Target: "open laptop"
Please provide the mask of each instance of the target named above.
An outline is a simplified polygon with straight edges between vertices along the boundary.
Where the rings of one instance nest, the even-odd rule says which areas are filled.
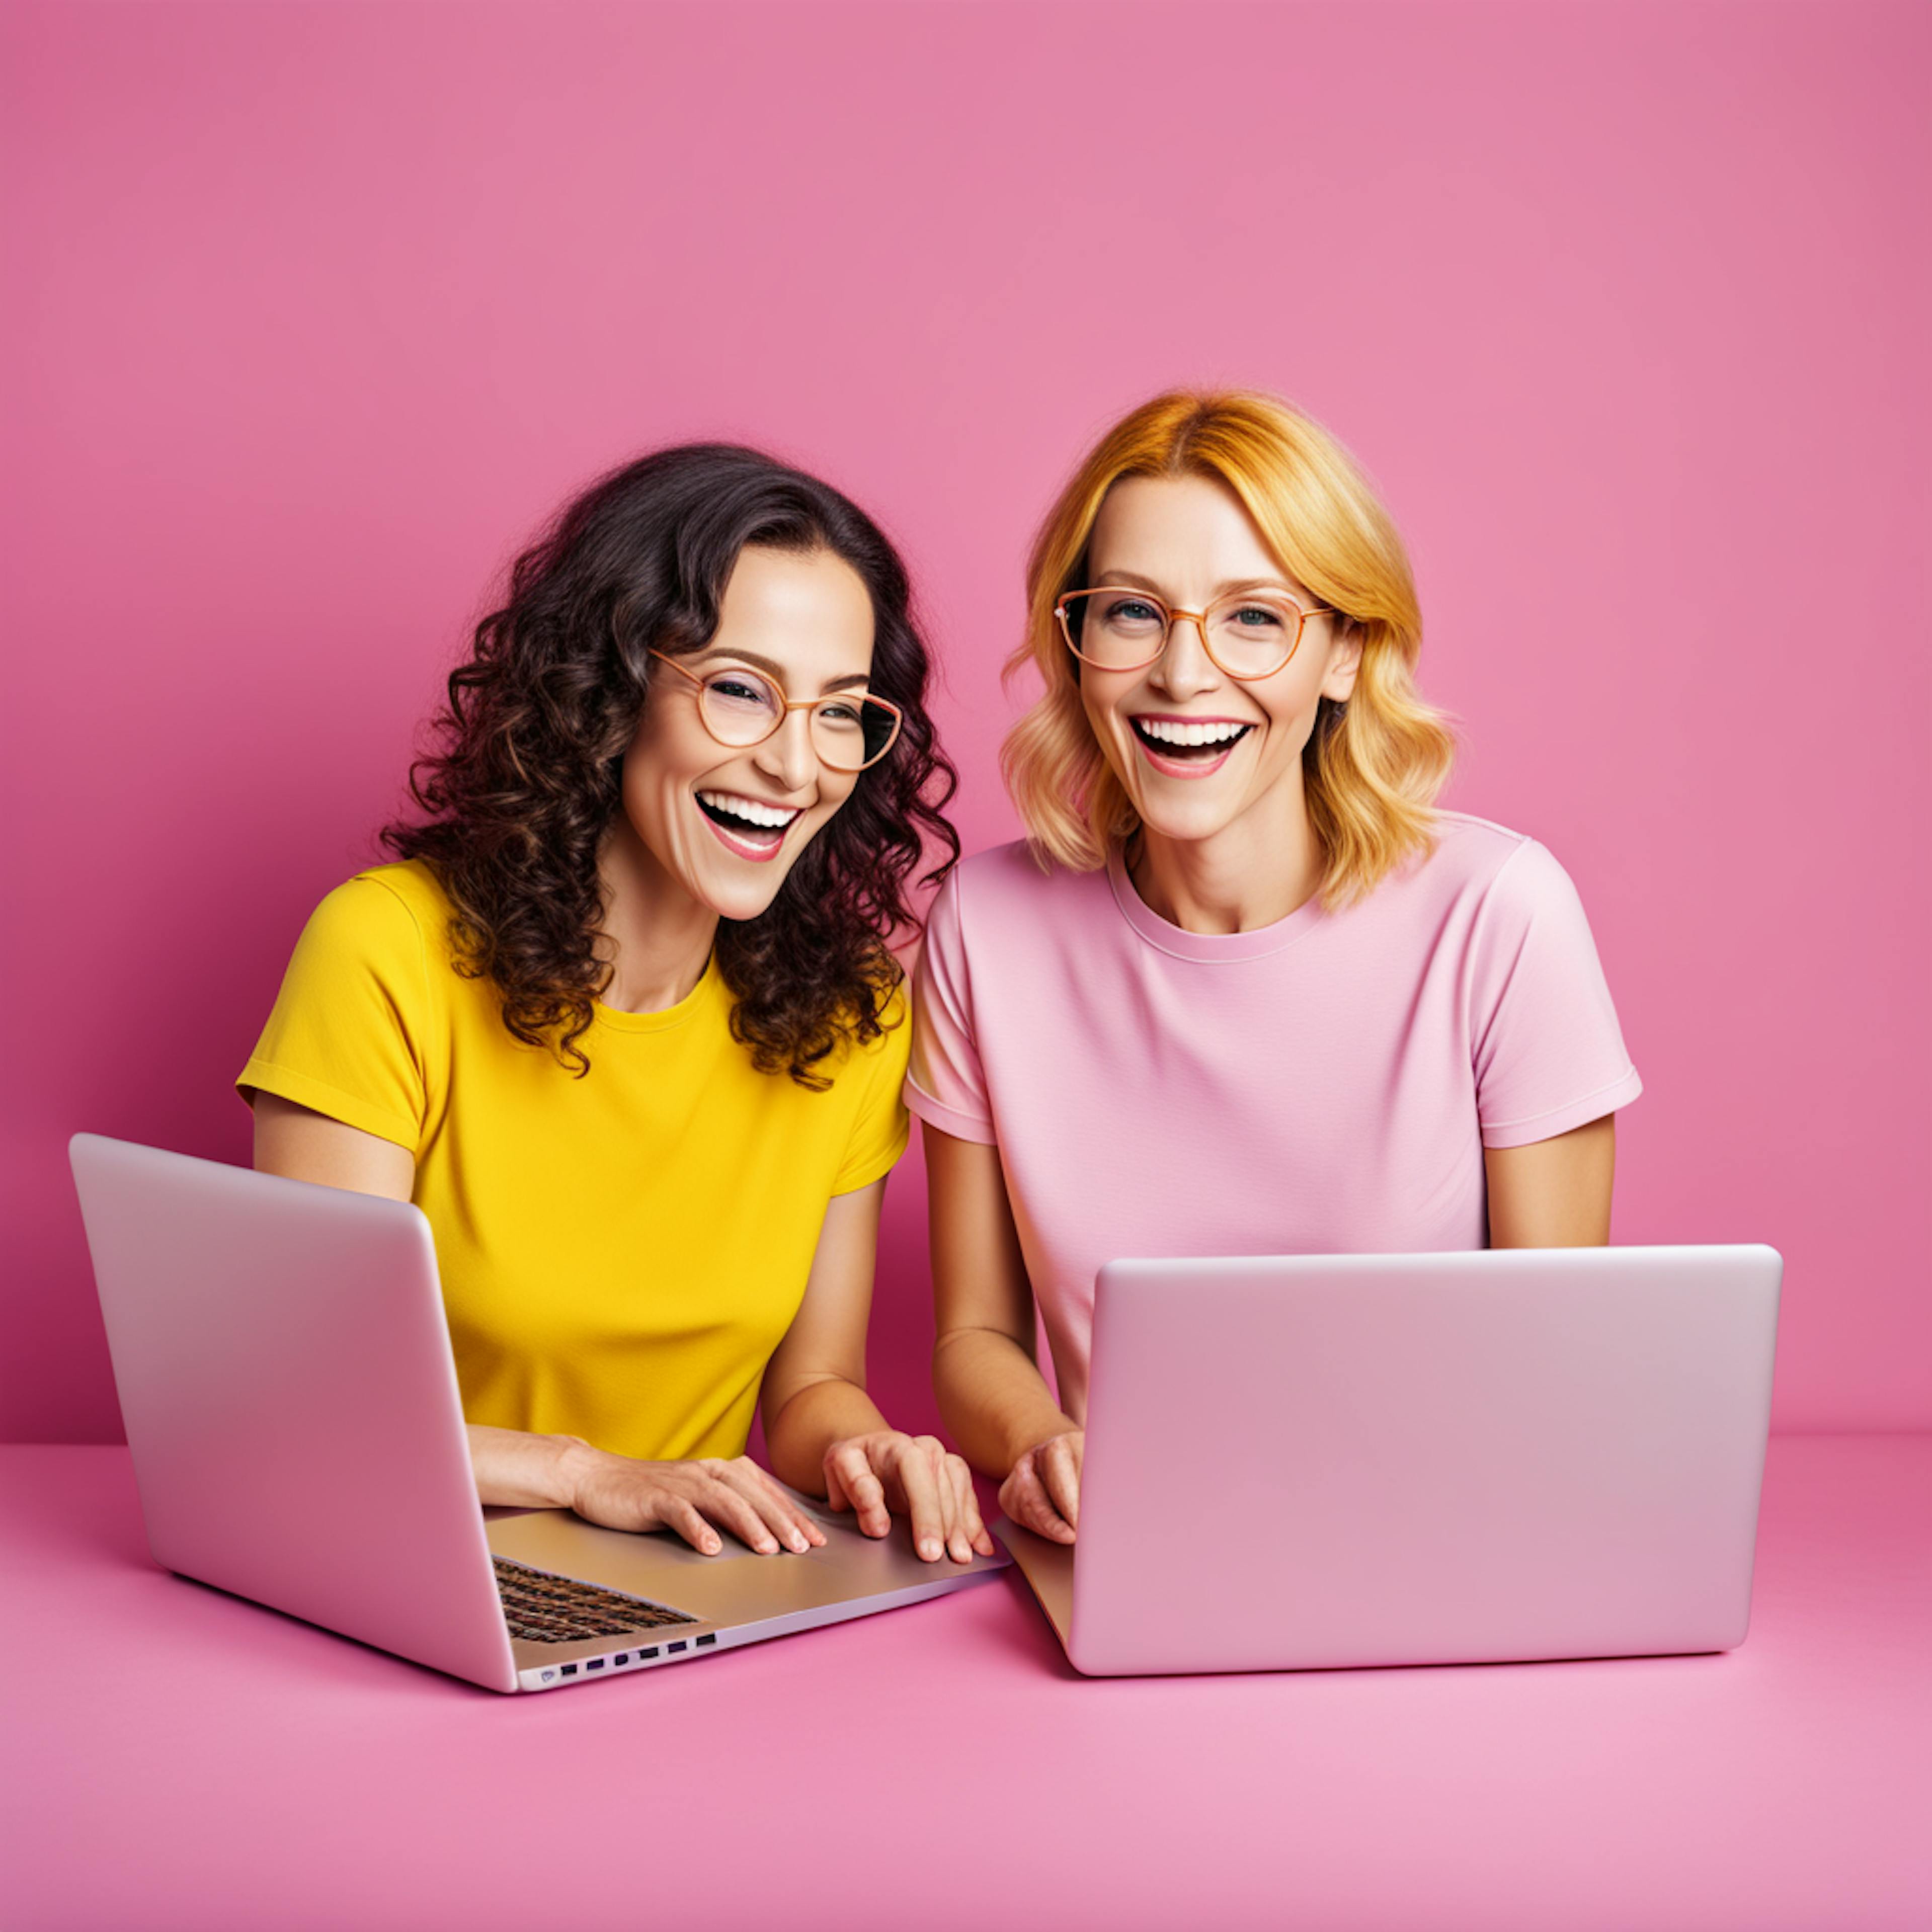
[[[1681,1246],[1112,1262],[1098,1276],[1078,1537],[1070,1549],[1003,1522],[998,1527],[1078,1671],[1093,1675],[1196,1672],[1604,1657],[1726,1650],[1746,1635],[1783,1262],[1767,1246]]]
[[[666,1532],[633,1535],[602,1529],[556,1510],[484,1517],[476,1494],[429,1224],[415,1207],[82,1134],[70,1149],[151,1549],[164,1567],[498,1691],[544,1690],[694,1659],[725,1648],[894,1608],[970,1586],[1005,1566],[1005,1556],[928,1564],[914,1555],[903,1522],[878,1541],[800,1497],[829,1540],[808,1553],[760,1556],[725,1537],[724,1554],[706,1558]]]

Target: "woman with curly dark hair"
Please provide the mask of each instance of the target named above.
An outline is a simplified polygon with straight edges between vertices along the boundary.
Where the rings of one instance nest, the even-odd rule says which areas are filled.
[[[331,892],[304,929],[265,1033],[238,1083],[254,1107],[257,1168],[416,1202],[433,1227],[482,1501],[569,1508],[609,1527],[672,1529],[712,1554],[727,1531],[762,1552],[824,1542],[823,1534],[742,1450],[758,1408],[774,1471],[883,1535],[899,1510],[928,1559],[991,1552],[964,1465],[936,1441],[893,1431],[864,1391],[864,1347],[882,1191],[908,1132],[899,1092],[910,1034],[889,938],[911,922],[906,887],[930,840],[949,865],[958,848],[940,810],[954,785],[922,704],[928,668],[901,562],[877,526],[836,490],[748,448],[706,444],[658,451],[596,484],[514,565],[506,602],[481,622],[412,786],[420,813],[382,835],[396,857]]]

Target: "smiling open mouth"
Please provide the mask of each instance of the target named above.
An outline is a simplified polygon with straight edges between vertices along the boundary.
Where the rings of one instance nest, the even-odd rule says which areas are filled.
[[[734,794],[717,791],[706,791],[696,794],[700,811],[735,845],[764,856],[777,850],[792,822],[800,814],[796,809],[772,806]]]
[[[1183,764],[1210,764],[1222,758],[1253,728],[1252,724],[1222,721],[1186,723],[1135,717],[1130,721],[1138,739],[1162,758]]]

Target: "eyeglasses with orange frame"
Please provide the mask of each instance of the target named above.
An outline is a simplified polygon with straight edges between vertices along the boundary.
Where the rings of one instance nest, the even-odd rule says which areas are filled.
[[[790,700],[774,682],[758,672],[737,666],[723,666],[704,676],[694,672],[668,653],[652,649],[649,654],[677,672],[698,688],[700,720],[715,740],[733,749],[749,748],[776,735],[793,710],[811,712],[812,743],[821,762],[832,770],[852,774],[868,769],[889,754],[904,723],[900,707],[869,692],[836,693],[811,700]],[[735,698],[721,688],[734,681],[752,692],[748,698]],[[841,710],[850,713],[850,724],[842,724],[836,715]]]
[[[1304,607],[1286,592],[1263,589],[1232,592],[1214,600],[1200,613],[1170,605],[1154,592],[1134,586],[1105,586],[1063,593],[1054,610],[1069,649],[1082,662],[1100,669],[1120,671],[1142,669],[1163,655],[1177,620],[1190,621],[1198,629],[1207,656],[1224,674],[1239,681],[1252,681],[1275,674],[1292,659],[1310,616],[1335,614],[1330,606]],[[1102,656],[1081,646],[1076,623],[1084,634],[1090,611],[1103,608],[1093,600],[1112,597],[1144,605],[1156,614],[1125,627],[1114,639],[1123,652],[1144,644],[1144,653],[1132,658],[1116,652]],[[1217,613],[1258,609],[1282,625],[1284,633],[1270,636],[1256,626],[1253,644],[1268,649],[1267,661],[1244,653],[1239,664],[1228,662],[1226,638],[1217,650],[1212,625]]]

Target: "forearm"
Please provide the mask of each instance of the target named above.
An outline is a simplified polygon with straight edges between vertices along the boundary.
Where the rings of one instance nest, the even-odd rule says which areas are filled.
[[[826,1487],[824,1469],[824,1454],[833,1443],[888,1430],[891,1426],[862,1387],[841,1376],[827,1376],[796,1389],[774,1408],[768,1406],[764,1417],[767,1458],[772,1472],[793,1488],[815,1496],[824,1496]]]
[[[542,1435],[471,1424],[466,1430],[479,1500],[486,1505],[568,1508],[574,1506],[583,1464],[598,1453],[579,1438]]]
[[[1051,1437],[1075,1430],[1078,1426],[1059,1408],[1034,1361],[1011,1336],[992,1329],[968,1328],[942,1332],[935,1345],[933,1382],[942,1417],[959,1450],[975,1468],[994,1480],[1004,1480],[1024,1451]]]

